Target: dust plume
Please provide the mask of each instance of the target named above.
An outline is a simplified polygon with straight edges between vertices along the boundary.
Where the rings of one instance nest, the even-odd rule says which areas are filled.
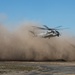
[[[34,61],[32,60],[37,61],[44,61],[49,60],[47,61],[54,60],[61,60],[70,61],[74,61],[75,59],[75,38],[67,38],[70,36],[63,37],[63,36],[51,38],[52,39],[47,39],[38,37],[34,37],[29,31],[29,30],[33,30],[32,26],[36,25],[38,24],[30,23],[29,24],[25,24],[17,28],[13,31],[11,32],[6,29],[8,28],[6,28],[2,25],[0,25],[0,60],[23,60],[32,61],[30,60]]]

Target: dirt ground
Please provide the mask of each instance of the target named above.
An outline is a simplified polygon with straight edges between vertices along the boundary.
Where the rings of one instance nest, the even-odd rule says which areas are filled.
[[[0,64],[0,75],[75,75],[75,62],[27,62],[21,61],[23,62],[15,61],[11,61],[7,62],[5,61],[1,61]]]

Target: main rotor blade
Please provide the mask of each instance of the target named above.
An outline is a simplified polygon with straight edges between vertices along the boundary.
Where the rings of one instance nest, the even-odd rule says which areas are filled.
[[[48,30],[45,28],[35,26],[31,26],[33,27],[44,30]]]
[[[63,26],[58,26],[53,28],[56,28],[54,29],[59,28]]]
[[[45,25],[43,25],[46,29],[47,30],[56,30],[54,28],[50,28]]]
[[[70,28],[64,28],[60,29],[55,29],[57,30],[61,30],[68,29]]]
[[[36,28],[44,30],[48,30],[46,28],[38,27],[36,27]]]
[[[50,28],[45,25],[43,25],[46,29],[50,30]]]

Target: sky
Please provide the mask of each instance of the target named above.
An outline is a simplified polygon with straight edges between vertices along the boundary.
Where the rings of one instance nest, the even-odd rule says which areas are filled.
[[[74,34],[75,30],[74,31],[75,27],[75,0],[0,0],[0,22],[4,23],[6,27],[7,26],[9,28],[15,27],[19,25],[17,24],[25,21],[31,21],[36,22],[42,24],[44,24],[50,27],[54,27],[62,25],[65,29],[66,27],[70,29],[67,29]]]

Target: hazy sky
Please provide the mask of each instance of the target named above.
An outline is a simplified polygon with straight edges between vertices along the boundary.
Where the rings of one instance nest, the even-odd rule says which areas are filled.
[[[0,21],[5,23],[7,27],[11,28],[12,27],[17,26],[17,23],[19,23],[23,21],[29,21],[38,22],[42,24],[45,24],[51,27],[55,27],[61,25],[64,27],[66,27],[70,28],[69,30],[73,32],[75,32],[74,28],[75,30],[75,0],[0,0]]]

